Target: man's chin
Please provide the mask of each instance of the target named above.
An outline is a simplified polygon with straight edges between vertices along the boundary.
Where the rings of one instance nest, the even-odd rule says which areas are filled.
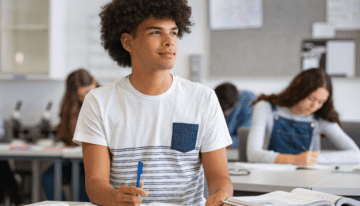
[[[162,65],[161,65],[158,67],[162,70],[171,70],[174,66],[174,64],[164,64]]]

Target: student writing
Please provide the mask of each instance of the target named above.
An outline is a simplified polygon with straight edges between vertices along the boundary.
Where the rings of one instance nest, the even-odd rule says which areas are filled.
[[[237,129],[240,127],[247,127],[247,128],[251,127],[252,117],[253,107],[252,109],[251,103],[256,97],[252,92],[244,90],[239,91],[236,86],[230,83],[223,83],[215,88],[215,92],[218,98],[221,107],[224,114],[227,125],[233,142],[232,146],[227,148],[233,148],[237,149],[239,144],[239,140],[237,134]]]
[[[72,147],[77,145],[72,141],[74,134],[78,116],[86,94],[92,89],[98,87],[97,81],[84,69],[79,69],[68,75],[66,82],[66,92],[62,101],[61,106],[60,118],[61,118],[59,125],[56,128],[59,140],[65,143],[65,146]],[[44,174],[42,178],[42,185],[45,192],[48,200],[54,200],[54,166],[52,165]],[[79,195],[79,201],[89,201],[85,190],[85,186],[84,167],[82,162],[80,166],[79,182],[80,180]],[[72,175],[71,168],[72,170],[71,161],[63,161],[62,165],[63,175],[63,184],[70,183]],[[65,200],[64,194],[62,199]]]
[[[232,143],[224,117],[214,91],[210,88],[181,78],[169,72],[174,66],[177,55],[177,41],[186,33],[190,33],[190,23],[191,9],[185,0],[117,0],[104,5],[101,14],[101,24],[102,44],[119,66],[132,67],[132,73],[111,85],[92,90],[86,97],[78,119],[74,140],[82,145],[86,179],[86,190],[92,202],[99,205],[138,205],[142,203],[158,202],[182,205],[205,205],[204,190],[204,174],[207,180],[209,191],[209,198],[206,202],[207,205],[221,205],[221,201],[232,195],[233,189],[227,167],[226,147]],[[143,173],[141,177],[140,189],[136,187],[138,161],[143,162]]]
[[[249,133],[247,148],[247,157],[250,162],[256,162],[279,163],[301,165],[312,165],[316,163],[319,153],[321,147],[320,142],[320,135],[325,135],[342,152],[332,153],[332,155],[345,155],[354,159],[360,162],[360,152],[358,147],[355,142],[340,128],[338,114],[333,107],[332,86],[330,77],[320,68],[314,68],[299,73],[285,90],[279,94],[265,95],[261,95],[255,102],[252,127]]]

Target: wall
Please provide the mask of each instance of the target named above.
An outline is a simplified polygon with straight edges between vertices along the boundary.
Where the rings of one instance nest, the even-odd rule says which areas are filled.
[[[202,63],[203,72],[202,83],[212,88],[224,81],[231,81],[240,88],[251,90],[258,94],[263,92],[265,93],[278,92],[288,84],[292,77],[252,77],[230,78],[208,78],[209,58],[209,48],[210,44],[209,35],[210,30],[208,25],[207,0],[188,0],[193,12],[192,18],[195,24],[190,35],[186,35],[179,41],[178,58],[176,65],[172,72],[181,77],[188,78],[189,73],[188,64],[188,56],[194,54],[201,54],[204,60]],[[21,111],[23,124],[32,125],[37,124],[40,120],[41,113],[50,99],[54,102],[51,119],[54,124],[59,123],[58,115],[60,106],[60,102],[64,93],[64,81],[0,81],[1,112],[4,119],[8,119],[18,99],[23,100],[23,107]],[[88,67],[88,59],[86,54],[88,47],[87,41],[83,41],[82,37],[86,37],[86,32],[88,31],[85,27],[81,28],[81,19],[98,10],[98,6],[103,4],[106,0],[94,0],[90,1],[80,0],[68,1],[68,19],[66,37],[66,67],[70,69],[75,69],[80,66],[84,67]],[[360,79],[334,79],[334,89],[335,105],[339,111],[342,120],[353,121],[360,121],[360,111],[358,108],[360,101]],[[125,75],[128,71],[119,70],[115,79],[100,79],[100,83],[104,85],[108,84]],[[78,30],[74,29],[79,26]]]
[[[237,76],[292,76],[300,71],[300,57],[301,43],[303,39],[311,38],[311,24],[314,22],[322,22],[326,21],[326,0],[304,0],[300,1],[294,0],[263,0],[262,8],[263,18],[263,25],[259,28],[223,30],[210,30],[210,37],[211,43],[210,50],[211,64],[209,69],[211,76],[216,77],[220,76],[224,77]]]
[[[202,83],[214,89],[218,85],[226,81],[230,82],[237,86],[237,88],[253,91],[257,95],[263,93],[267,94],[280,92],[287,86],[295,75],[289,75],[281,77],[277,76],[251,76],[225,75],[226,77],[220,77],[224,75],[219,75],[214,77],[214,73],[220,74],[221,72],[210,71],[211,66],[207,65],[204,68],[204,75]],[[333,82],[333,90],[334,104],[336,109],[339,113],[340,121],[353,121],[360,122],[360,111],[358,108],[360,101],[360,77],[355,78],[332,78]],[[206,41],[207,48],[211,48],[212,43],[209,35],[211,32],[209,26],[208,13],[202,13],[202,24],[206,26],[204,32],[205,37],[202,41]],[[358,31],[351,32],[337,31],[336,36],[340,38],[354,38],[359,46],[359,40]],[[210,57],[210,49],[207,49],[203,54],[207,62],[211,62]],[[202,10],[207,12],[208,4],[208,0],[202,0],[206,1]],[[224,40],[229,37],[223,36]],[[360,59],[357,60],[359,66]]]

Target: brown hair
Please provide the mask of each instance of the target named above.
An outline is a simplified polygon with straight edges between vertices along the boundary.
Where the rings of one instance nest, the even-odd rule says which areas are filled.
[[[56,131],[58,135],[59,140],[64,142],[66,146],[76,146],[76,144],[72,141],[78,117],[82,103],[79,99],[77,92],[80,87],[87,86],[91,85],[94,79],[85,69],[81,68],[68,75],[66,82],[66,92],[62,101],[61,106],[60,118],[61,118],[60,124],[56,127]],[[97,83],[97,87],[99,86]]]
[[[235,85],[227,82],[220,85],[215,88],[215,92],[217,96],[221,107],[223,112],[233,107],[239,100],[239,93]]]
[[[320,68],[313,68],[303,71],[296,76],[285,90],[279,94],[274,94],[268,95],[262,94],[251,104],[255,104],[260,101],[263,100],[270,102],[272,104],[286,107],[290,108],[299,102],[304,99],[313,92],[320,87],[326,88],[329,93],[329,96],[327,100],[319,110],[314,113],[315,115],[331,122],[338,122],[341,126],[338,115],[334,108],[332,93],[332,85],[330,77],[326,74],[324,69]]]
[[[187,0],[113,0],[102,7],[102,11],[99,15],[101,19],[101,39],[104,49],[107,50],[111,58],[120,66],[127,67],[131,67],[131,60],[129,52],[124,49],[121,41],[121,37],[123,33],[135,34],[137,29],[140,24],[151,16],[157,19],[169,19],[174,20],[178,28],[178,38],[181,39],[184,33],[190,33],[190,26],[194,25],[190,22],[191,8],[187,4]]]

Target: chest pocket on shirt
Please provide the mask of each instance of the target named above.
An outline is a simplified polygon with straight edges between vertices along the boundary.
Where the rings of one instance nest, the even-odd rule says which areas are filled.
[[[197,137],[199,126],[198,124],[175,123],[174,124],[173,122],[172,140],[171,145],[171,149],[173,149],[182,152],[187,152],[195,149]]]

